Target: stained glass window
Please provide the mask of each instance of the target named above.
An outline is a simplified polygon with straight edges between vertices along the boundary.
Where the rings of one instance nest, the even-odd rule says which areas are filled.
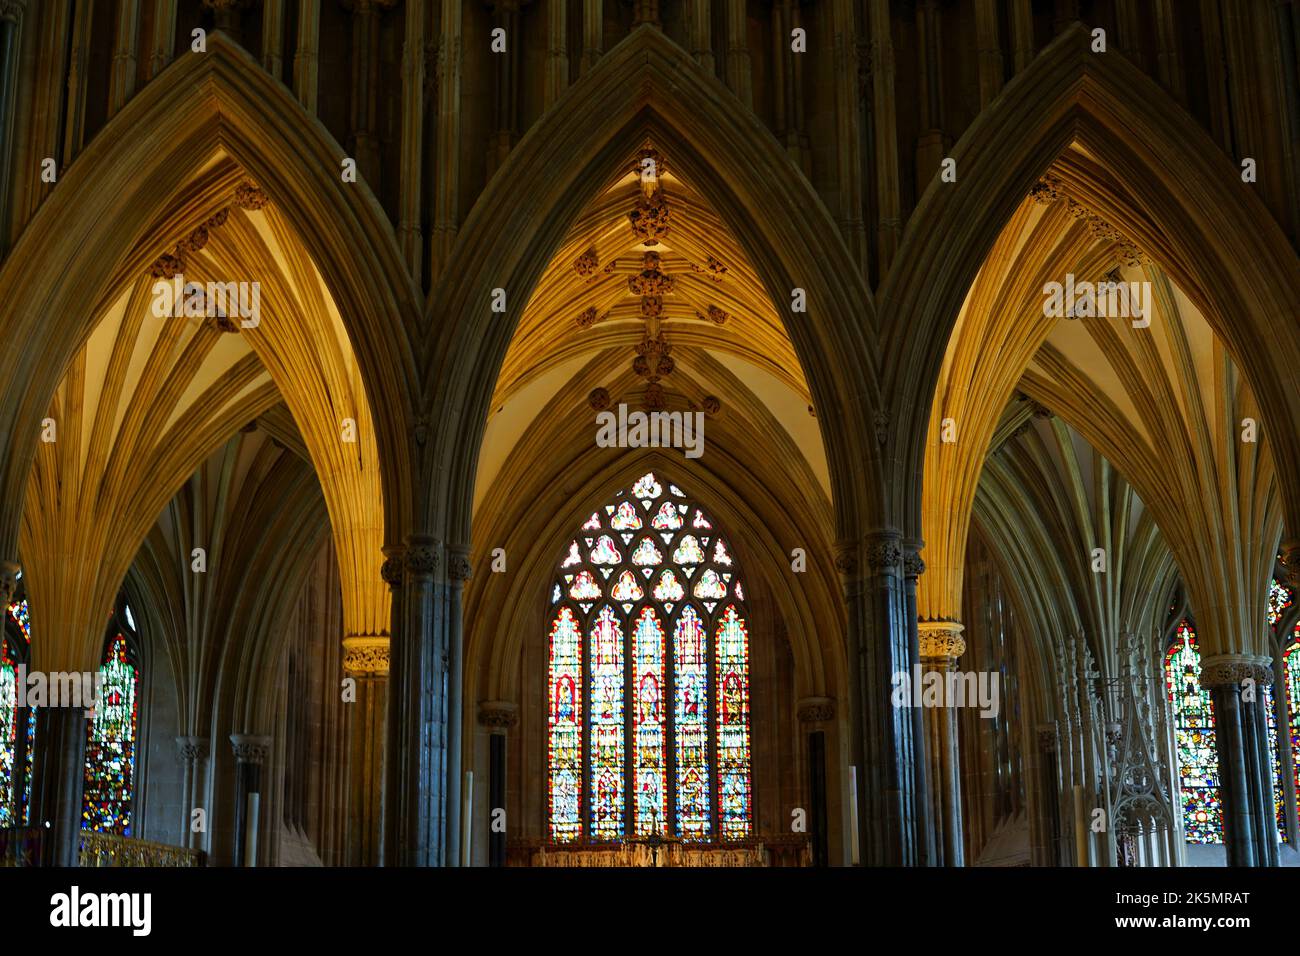
[[[679,488],[650,472],[591,514],[573,545],[567,546],[553,585],[549,667],[550,729],[548,760],[549,834],[552,841],[601,843],[658,834],[703,842],[749,838],[753,827],[748,635],[743,593],[736,578],[735,555],[703,511]]]
[[[15,826],[14,811],[15,764],[18,753],[18,722],[16,664],[9,655],[3,630],[0,630],[0,826]]]
[[[26,640],[30,643],[31,630],[29,608],[26,598],[10,602],[8,609],[9,616],[20,629]]]
[[[1284,683],[1288,703],[1287,712],[1289,716],[1288,724],[1294,781],[1297,794],[1300,794],[1300,623],[1298,623],[1293,634],[1293,641],[1284,654]]]
[[[138,670],[132,650],[125,636],[119,633],[110,639],[99,673],[101,679],[100,696],[89,724],[85,765],[82,829],[132,836],[132,808],[134,793],[138,720]]]
[[[663,693],[665,670],[663,629],[653,607],[643,607],[637,616],[634,632],[634,661],[633,684],[635,692],[634,726],[635,831],[638,835],[661,834],[667,830],[667,788],[664,776],[666,767],[664,746],[666,719],[663,707]]]
[[[30,638],[30,623],[27,600],[20,599],[10,603],[7,610],[9,622],[0,617],[0,827],[26,825],[31,800],[32,768],[35,723],[34,712],[19,709],[19,667],[26,661]]]
[[[722,835],[727,838],[741,838],[748,836],[750,823],[748,637],[744,622],[732,604],[726,608],[717,627],[716,646],[716,671],[719,688],[717,714],[717,756],[721,807],[720,816]]]
[[[566,606],[560,608],[552,624],[550,639],[549,698],[549,744],[550,788],[549,813],[552,838],[558,841],[574,840],[581,834],[581,778],[582,681],[581,676],[582,642],[578,621],[572,609]]]
[[[1214,710],[1209,690],[1200,686],[1200,657],[1194,628],[1185,620],[1179,627],[1165,658],[1167,688],[1172,706],[1175,741],[1180,779],[1181,802],[1186,843],[1218,844],[1223,842],[1217,752],[1215,747]]]
[[[1274,579],[1270,581],[1269,600],[1269,623],[1271,627],[1276,625],[1285,612],[1293,603],[1293,595],[1290,589]]]
[[[1288,842],[1288,830],[1286,824],[1285,793],[1283,786],[1283,777],[1279,751],[1278,729],[1273,690],[1272,685],[1263,685],[1262,699],[1266,714],[1266,718],[1271,770],[1273,778],[1273,790],[1276,827],[1281,842]]]

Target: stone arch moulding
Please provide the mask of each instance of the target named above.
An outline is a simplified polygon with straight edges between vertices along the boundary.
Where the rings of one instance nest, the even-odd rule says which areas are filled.
[[[445,272],[432,290],[427,308],[430,333],[420,362],[426,390],[421,407],[429,428],[429,464],[441,486],[431,493],[423,523],[453,542],[467,542],[476,463],[493,387],[517,320],[553,252],[584,206],[649,136],[697,190],[709,197],[738,239],[785,322],[812,389],[827,450],[839,534],[852,538],[883,522],[881,452],[870,423],[879,409],[874,313],[870,292],[822,202],[769,132],[717,79],[703,71],[690,55],[653,27],[642,25],[601,58],[522,139],[483,193],[460,231]],[[806,289],[807,313],[791,314],[791,289]],[[507,315],[490,312],[492,289],[506,290]]]
[[[1264,412],[1279,474],[1300,472],[1300,389],[1291,386],[1300,367],[1300,340],[1285,333],[1300,297],[1300,264],[1287,238],[1234,163],[1184,109],[1120,53],[1092,54],[1086,29],[1077,25],[1061,35],[1015,78],[969,128],[950,154],[957,160],[957,183],[931,182],[913,216],[894,267],[880,289],[883,393],[892,397],[892,419],[896,424],[893,481],[904,487],[907,532],[919,536],[921,524],[920,478],[923,468],[928,417],[946,347],[965,295],[1000,230],[1035,182],[1077,139],[1130,193],[1118,202],[1098,194],[1098,207],[1115,226],[1141,244],[1197,303],[1244,373]],[[1300,527],[1300,483],[1282,482],[1287,527]]]
[[[569,496],[569,506],[520,531],[521,547],[508,546],[516,571],[508,575],[482,575],[486,593],[476,594],[466,608],[466,727],[472,727],[473,709],[480,700],[520,700],[517,663],[528,642],[543,637],[547,613],[552,610],[548,590],[556,575],[556,564],[579,525],[618,489],[628,489],[640,476],[652,470],[661,481],[672,481],[719,522],[719,531],[729,542],[747,578],[765,580],[772,586],[769,607],[784,620],[791,649],[796,696],[845,699],[848,692],[844,610],[837,580],[829,559],[808,569],[816,584],[792,585],[787,562],[778,542],[768,539],[757,508],[733,492],[725,475],[693,465],[688,471],[679,459],[655,450],[630,462],[625,456],[587,475]],[[746,528],[762,529],[757,535],[746,535]]]
[[[68,361],[89,333],[95,317],[86,303],[98,302],[123,275],[143,272],[157,252],[147,240],[148,230],[165,217],[172,202],[219,149],[232,156],[283,210],[317,265],[346,325],[369,402],[384,413],[375,415],[388,528],[407,526],[411,489],[409,443],[416,372],[411,340],[420,318],[419,291],[405,269],[393,233],[376,200],[363,183],[343,184],[339,173],[343,150],[280,82],[269,75],[243,50],[218,33],[210,35],[206,54],[185,53],[135,96],[105,127],[65,172],[26,228],[0,272],[0,324],[13,331],[15,347],[0,354],[0,462],[0,554],[14,554],[23,499],[43,416]]]

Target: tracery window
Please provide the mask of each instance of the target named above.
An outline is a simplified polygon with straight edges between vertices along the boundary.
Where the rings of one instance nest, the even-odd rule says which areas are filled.
[[[1195,630],[1185,619],[1179,626],[1165,657],[1167,689],[1172,706],[1175,743],[1180,781],[1181,803],[1186,843],[1217,844],[1223,842],[1217,751],[1215,747],[1214,710],[1209,690],[1200,686],[1200,657]]]
[[[649,473],[590,516],[567,548],[551,592],[548,682],[548,833],[554,842],[611,842],[631,836],[672,835],[697,842],[748,838],[753,828],[748,637],[744,587],[728,546],[710,519],[680,488]]]
[[[99,671],[101,679],[101,698],[89,723],[85,764],[82,829],[132,836],[133,831],[132,814],[136,774],[138,719],[139,670],[134,641],[133,617],[125,601],[120,601],[118,609],[111,616],[105,652]]]

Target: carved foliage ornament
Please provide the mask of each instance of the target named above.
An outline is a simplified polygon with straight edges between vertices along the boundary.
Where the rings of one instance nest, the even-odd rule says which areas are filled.
[[[634,234],[644,245],[656,245],[660,239],[665,238],[669,235],[671,226],[669,205],[662,188],[656,187],[649,196],[641,195],[638,199],[636,207],[628,215],[629,223]]]
[[[918,625],[918,639],[919,655],[922,659],[954,661],[967,649],[962,633],[964,627],[961,623],[953,621],[921,621]]]
[[[799,703],[797,712],[798,720],[802,723],[815,723],[833,720],[835,716],[835,707],[833,699],[822,697],[803,698]]]
[[[1247,680],[1253,680],[1257,686],[1273,685],[1273,672],[1268,658],[1258,658],[1241,655],[1217,655],[1203,660],[1201,666],[1200,685],[1205,688],[1229,685],[1239,687]]]
[[[385,558],[381,566],[381,578],[393,589],[398,589],[402,586],[404,561],[400,554],[394,554]]]
[[[573,266],[575,271],[580,277],[588,278],[596,274],[600,264],[596,249],[593,246],[577,258],[574,262]]]
[[[344,672],[351,676],[373,675],[384,676],[388,675],[390,664],[390,638],[382,635],[346,636],[343,641],[344,654],[342,664]]]
[[[877,535],[868,539],[864,546],[864,554],[867,565],[872,574],[876,574],[896,571],[903,558],[903,550],[900,542],[897,538],[887,535]]]
[[[405,569],[416,577],[431,577],[438,567],[439,557],[436,549],[430,545],[417,545],[411,547],[407,552],[405,558]]]
[[[478,719],[481,724],[490,728],[508,729],[518,725],[518,708],[514,703],[503,701],[488,701],[480,704],[478,710]]]
[[[241,763],[262,764],[270,750],[272,739],[268,736],[233,734],[229,737],[237,762]]]
[[[456,551],[450,555],[448,567],[448,574],[451,580],[463,582],[471,579],[473,571],[472,563],[467,552]]]

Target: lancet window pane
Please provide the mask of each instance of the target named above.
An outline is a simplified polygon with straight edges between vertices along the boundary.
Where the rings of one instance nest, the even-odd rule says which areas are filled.
[[[746,627],[735,606],[726,607],[717,628],[716,643],[716,677],[718,689],[717,722],[717,757],[720,801],[719,816],[722,836],[728,840],[748,837],[751,829],[751,803],[749,709],[748,638]]]
[[[590,693],[591,697],[590,762],[589,777],[592,797],[590,836],[597,840],[615,840],[624,834],[624,662],[623,631],[615,610],[606,604],[597,614],[590,631]]]
[[[581,752],[582,718],[581,633],[577,619],[569,607],[561,607],[553,621],[550,638],[549,697],[549,810],[551,839],[557,842],[574,841],[581,835],[581,801],[582,779]]]
[[[708,729],[709,707],[707,637],[699,613],[693,605],[687,605],[682,609],[674,631],[674,708],[676,744],[677,832],[686,839],[705,839],[711,834],[711,793],[708,763]]]
[[[663,701],[665,681],[664,630],[653,608],[645,607],[638,613],[634,631],[634,768],[636,819],[636,835],[662,834],[667,830],[667,792],[665,776],[665,715]]]
[[[101,680],[101,695],[89,726],[85,765],[82,829],[132,836],[132,808],[134,793],[138,720],[138,672],[125,637],[119,633],[111,640],[99,673]]]
[[[1222,844],[1222,826],[1217,753],[1215,746],[1214,711],[1209,690],[1200,686],[1200,658],[1195,632],[1188,622],[1182,622],[1166,655],[1166,681],[1173,712],[1175,741],[1180,779],[1181,803],[1186,843]]]

